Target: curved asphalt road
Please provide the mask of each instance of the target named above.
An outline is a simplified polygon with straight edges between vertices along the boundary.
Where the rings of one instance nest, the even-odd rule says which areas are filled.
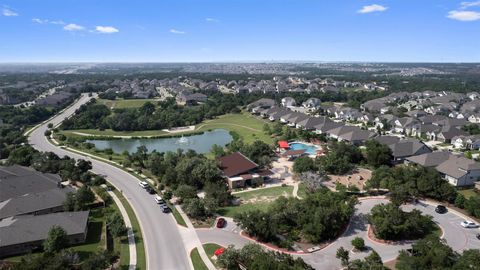
[[[388,202],[386,199],[374,198],[371,199],[361,200],[357,207],[356,211],[346,232],[334,242],[322,250],[312,253],[299,256],[316,269],[322,269],[329,270],[342,268],[339,260],[335,258],[337,249],[342,246],[347,249],[352,250],[351,240],[357,237],[362,237],[369,248],[372,248],[376,250],[385,262],[396,258],[400,250],[411,247],[411,243],[384,244],[372,241],[367,236],[367,224],[364,215],[369,213],[372,207],[378,204]],[[465,229],[459,223],[465,219],[458,214],[451,211],[444,214],[438,214],[434,212],[435,206],[430,205],[422,202],[415,205],[408,205],[401,207],[406,211],[410,211],[414,208],[418,209],[424,213],[433,216],[433,220],[441,227],[444,233],[443,237],[450,246],[456,251],[461,251],[467,249],[480,249],[480,240],[476,239],[475,235],[480,232],[479,229]],[[237,247],[242,247],[251,241],[239,235],[240,229],[231,221],[225,228],[221,229],[197,229],[197,233],[202,243],[217,243],[223,246],[233,245]],[[369,252],[354,253],[351,250],[350,254],[351,259],[364,258]]]
[[[106,163],[64,150],[49,143],[44,135],[48,123],[58,124],[66,118],[74,114],[79,107],[90,99],[87,95],[83,95],[76,103],[46,123],[42,124],[30,134],[28,139],[30,144],[37,150],[55,152],[59,157],[67,156],[77,159],[86,159],[92,162],[93,172],[105,176],[107,180],[120,189],[128,200],[135,212],[139,221],[142,231],[145,248],[147,264],[147,269],[164,269],[168,270],[172,269],[190,269],[189,258],[186,253],[182,240],[175,221],[170,214],[163,214],[151,195],[147,194],[138,184],[138,180],[133,176],[122,170]]]

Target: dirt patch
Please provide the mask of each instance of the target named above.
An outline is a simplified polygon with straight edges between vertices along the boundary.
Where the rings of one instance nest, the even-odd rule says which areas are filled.
[[[283,196],[288,197],[292,195],[284,191],[280,196],[261,196],[253,198],[246,200],[241,200],[241,202],[245,204],[264,203],[269,203],[274,201],[280,197],[281,196]]]
[[[348,187],[349,186],[355,186],[361,191],[363,191],[365,187],[365,183],[372,177],[372,171],[367,169],[361,168],[353,171],[349,174],[343,175],[329,175],[330,179],[329,181],[325,183],[326,186],[332,189],[334,189],[337,183],[343,184],[344,185]]]

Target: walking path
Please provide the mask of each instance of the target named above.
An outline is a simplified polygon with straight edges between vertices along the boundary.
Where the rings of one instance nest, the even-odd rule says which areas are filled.
[[[128,243],[129,247],[129,270],[134,270],[136,269],[137,259],[136,247],[134,235],[131,222],[127,212],[123,205],[121,201],[113,191],[107,191],[108,193],[113,199],[117,205],[124,220],[125,224],[127,228]]]
[[[183,237],[184,244],[187,254],[190,254],[190,252],[193,248],[197,248],[198,251],[202,260],[205,264],[209,270],[216,270],[216,268],[210,260],[204,249],[202,244],[193,225],[187,215],[183,211],[182,207],[175,205],[177,210],[185,221],[187,225],[187,228],[180,228],[180,232],[182,239]],[[191,266],[193,270],[193,265],[191,265]],[[191,258],[190,261],[191,264]]]
[[[298,196],[299,182],[295,182],[293,185],[294,189],[293,188],[292,194],[294,198],[301,198]]]

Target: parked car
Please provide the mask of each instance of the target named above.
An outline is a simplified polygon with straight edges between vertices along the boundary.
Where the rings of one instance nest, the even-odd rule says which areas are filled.
[[[435,212],[441,214],[443,214],[447,212],[448,211],[446,207],[442,205],[437,205],[435,209]]]
[[[141,181],[140,183],[139,181],[139,186],[145,189],[150,186],[149,185],[146,181]]]
[[[461,221],[461,226],[463,226],[465,228],[477,228],[478,226],[477,224],[471,221],[465,220],[462,223]]]
[[[160,207],[163,213],[169,213],[170,211],[170,207],[169,209],[168,205],[164,204],[161,204]]]
[[[150,194],[156,194],[156,192],[152,187],[148,186],[144,189]]]
[[[225,227],[226,223],[227,223],[225,219],[223,218],[219,218],[217,221],[216,226],[217,228],[221,228]]]
[[[476,236],[477,239],[480,240],[480,233],[477,233]]]
[[[154,198],[157,204],[165,203],[165,202],[161,196],[160,195],[156,195],[155,198]]]

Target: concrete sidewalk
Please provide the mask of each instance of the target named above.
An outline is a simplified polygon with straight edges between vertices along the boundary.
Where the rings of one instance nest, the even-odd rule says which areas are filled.
[[[120,200],[117,196],[113,191],[107,191],[117,205],[124,220],[125,224],[127,228],[127,232],[129,248],[129,270],[135,270],[136,268],[137,260],[136,245],[134,235],[132,228],[131,222],[125,208]]]
[[[174,205],[180,214],[187,224],[187,228],[181,228],[179,229],[181,236],[183,239],[187,254],[189,254],[193,248],[197,248],[198,251],[204,263],[209,270],[216,270],[216,268],[210,260],[204,249],[202,244],[199,239],[195,229],[193,225],[187,215],[183,211],[179,205]],[[192,267],[193,270],[193,264]]]

